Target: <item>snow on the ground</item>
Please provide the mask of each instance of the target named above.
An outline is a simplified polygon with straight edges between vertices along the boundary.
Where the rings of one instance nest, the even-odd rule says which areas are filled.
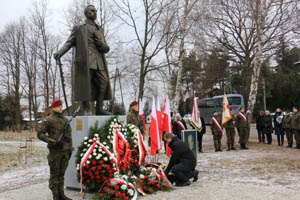
[[[258,144],[255,129],[252,129],[250,140],[249,150],[240,150],[237,145],[237,151],[226,152],[226,138],[223,138],[223,152],[214,152],[212,136],[209,130],[204,137],[203,146],[204,153],[198,154],[198,160],[199,180],[188,187],[176,188],[170,192],[159,192],[156,194],[141,198],[147,200],[155,200],[160,199],[164,200],[189,199],[222,200],[259,200],[263,199],[272,200],[300,200],[300,157],[299,150],[282,147],[278,147],[275,143],[275,139],[273,145]],[[26,200],[37,199],[46,200],[51,199],[51,194],[48,185],[49,170],[46,164],[46,155],[39,166],[29,167],[23,169],[19,167],[0,176],[0,200],[15,200],[19,199]],[[75,200],[80,199],[78,191],[66,190],[66,193]],[[165,155],[161,155],[159,160],[167,164],[168,159]],[[94,194],[87,194],[86,199],[88,199]]]

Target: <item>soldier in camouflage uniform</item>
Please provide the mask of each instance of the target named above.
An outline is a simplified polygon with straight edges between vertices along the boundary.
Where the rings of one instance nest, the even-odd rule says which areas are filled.
[[[288,146],[288,148],[292,148],[293,140],[291,132],[291,120],[290,111],[287,111],[285,117],[284,115],[283,123],[282,127],[283,126],[284,133],[285,132],[288,144],[287,148]]]
[[[215,148],[215,152],[219,152],[218,151],[222,152],[221,146],[222,132],[222,121],[221,116],[219,116],[218,112],[214,112],[213,117],[212,117],[210,126],[213,136],[214,144]],[[219,127],[217,126],[218,123]],[[214,120],[215,118],[216,122]],[[221,127],[221,131],[220,129]],[[216,123],[217,121],[217,124]]]
[[[291,148],[293,144],[293,135],[297,144],[298,126],[298,119],[299,115],[298,114],[298,110],[297,108],[293,108],[293,116],[292,114],[290,122],[291,134],[291,139],[292,137],[291,145],[292,143]]]
[[[227,151],[234,150],[236,150],[234,146],[235,136],[235,130],[234,119],[229,120],[225,125],[224,123],[224,126],[226,131],[227,143],[228,147]]]
[[[239,140],[241,148],[242,149],[249,149],[246,147],[247,139],[248,141],[248,136],[250,128],[250,125],[247,117],[245,113],[245,110],[242,108],[237,116],[235,121],[237,129],[239,133],[240,138]]]
[[[295,130],[294,135],[296,143],[296,147],[294,148],[299,149],[300,149],[300,114],[298,111],[297,113],[294,120],[295,120],[294,124],[294,128],[296,128],[296,132]]]
[[[53,196],[53,200],[71,200],[64,195],[64,175],[68,165],[69,160],[73,150],[72,144],[71,127],[69,126],[65,134],[64,142],[61,144],[57,142],[57,140],[65,124],[68,120],[63,116],[62,111],[62,100],[55,100],[51,106],[52,110],[52,114],[44,120],[38,128],[37,133],[38,138],[48,144],[47,146],[49,150],[48,158],[48,162],[50,169],[49,187],[52,192]]]
[[[130,110],[127,115],[127,124],[132,124],[137,126],[140,130],[143,135],[144,133],[144,129],[143,120],[139,114],[139,109],[138,102],[134,101],[130,104]]]

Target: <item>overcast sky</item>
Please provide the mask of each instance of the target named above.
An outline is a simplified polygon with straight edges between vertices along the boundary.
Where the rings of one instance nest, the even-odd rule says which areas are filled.
[[[34,1],[35,0],[0,0],[1,4],[0,5],[0,31],[3,31],[4,28],[7,23],[17,20],[22,16],[26,16],[29,14],[29,10],[32,5]],[[63,17],[63,10],[67,8],[69,4],[73,1],[69,0],[48,0],[49,2],[49,6],[51,13],[51,17],[53,17],[53,20],[51,20],[51,27],[57,27],[57,24],[59,27],[63,27],[62,19]]]

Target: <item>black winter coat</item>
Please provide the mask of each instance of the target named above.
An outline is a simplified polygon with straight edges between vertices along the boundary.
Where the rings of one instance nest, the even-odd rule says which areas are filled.
[[[272,133],[273,131],[272,121],[272,117],[270,115],[266,115],[264,118],[264,132],[267,133]]]
[[[264,128],[264,116],[259,115],[258,117],[257,115],[256,122],[256,129],[259,130],[263,130]]]
[[[194,170],[196,166],[196,160],[195,156],[193,152],[186,143],[182,141],[178,138],[177,137],[173,137],[172,141],[169,143],[169,147],[170,147],[173,153],[172,153],[168,166],[166,170],[167,172],[171,170],[174,165],[179,163],[183,163],[187,170]]]
[[[181,138],[181,134],[182,128],[178,123],[177,121],[174,121],[173,132],[178,138]],[[184,120],[180,120],[180,121],[184,126],[186,130],[187,128],[186,124]]]

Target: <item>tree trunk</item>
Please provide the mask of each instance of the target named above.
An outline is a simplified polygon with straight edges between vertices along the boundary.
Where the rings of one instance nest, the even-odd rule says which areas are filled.
[[[261,58],[262,60],[262,34],[263,20],[261,14],[262,14],[261,9],[261,0],[257,0],[256,3],[257,18],[256,19],[257,39],[257,51],[255,55],[255,60],[253,69],[253,73],[251,77],[251,81],[250,88],[248,104],[248,109],[251,113],[251,119],[253,113],[256,102],[256,100],[258,88],[259,79],[262,63]]]
[[[185,53],[184,51],[184,47],[186,31],[187,24],[188,8],[189,0],[185,0],[184,15],[182,25],[180,29],[181,37],[179,49],[179,63],[178,67],[176,84],[175,93],[175,97],[172,106],[172,110],[177,113],[181,97],[182,97],[182,80],[183,62]]]

